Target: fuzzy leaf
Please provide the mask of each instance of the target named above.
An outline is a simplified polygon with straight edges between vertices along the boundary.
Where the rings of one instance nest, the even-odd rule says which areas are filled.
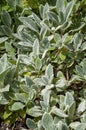
[[[70,106],[73,102],[74,104],[74,99],[71,93],[69,92],[67,92],[65,97],[65,101],[63,102],[65,102],[65,106],[69,105],[67,106]]]
[[[45,130],[53,130],[53,120],[52,116],[48,113],[44,113],[44,114],[42,118],[42,124]]]
[[[78,113],[83,112],[86,110],[86,101],[85,100],[81,102],[78,107],[77,111]]]
[[[11,109],[12,111],[16,111],[24,108],[25,105],[23,103],[19,102],[15,102],[12,106]]]
[[[85,130],[86,128],[86,123],[82,123],[78,125],[75,130]]]
[[[11,19],[10,15],[7,11],[3,10],[1,14],[1,19],[4,24],[8,26],[12,25],[11,24]]]
[[[33,46],[33,50],[34,56],[38,56],[39,54],[39,42],[37,38],[34,42]]]
[[[54,106],[51,110],[52,113],[60,117],[64,117],[65,118],[69,116],[67,115],[60,109]]]
[[[36,125],[34,121],[29,118],[27,118],[26,121],[26,125],[27,125],[29,129],[35,129],[36,127]]]

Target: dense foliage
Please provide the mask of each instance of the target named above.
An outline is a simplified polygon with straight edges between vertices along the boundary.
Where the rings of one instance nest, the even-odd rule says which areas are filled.
[[[46,2],[47,3],[51,5],[55,5],[56,4],[56,0],[22,0],[23,6],[26,7],[30,6],[32,10],[33,11],[37,14],[39,15],[39,7],[42,3],[44,6]]]
[[[30,8],[24,8],[18,3],[22,2],[14,0],[13,3],[7,0],[8,4],[1,9],[0,32],[0,118],[6,123],[14,125],[17,120],[21,119],[25,119],[27,127],[33,130],[86,130],[86,30],[86,0],[79,1],[73,0],[57,0],[56,5],[51,7],[47,2],[45,5],[40,5],[39,12],[40,16],[31,11]]]

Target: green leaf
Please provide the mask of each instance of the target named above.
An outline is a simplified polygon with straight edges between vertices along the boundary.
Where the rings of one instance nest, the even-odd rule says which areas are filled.
[[[0,105],[7,105],[9,102],[5,97],[0,95],[1,96],[0,99]]]
[[[39,120],[38,122],[38,126],[37,124],[39,130],[42,128],[42,120]]]
[[[65,5],[64,0],[57,0],[56,5],[57,12],[60,11],[64,12],[65,10]]]
[[[24,31],[23,30],[22,28],[24,27],[22,26],[21,25],[19,30],[22,30],[22,31],[17,32],[20,33],[16,35],[20,35],[22,41],[26,42],[27,43],[28,41],[28,44],[33,45],[34,38],[33,40],[33,38],[30,33],[29,35],[28,32]]]
[[[82,77],[83,77],[83,70],[81,66],[77,65],[76,66],[76,74]]]
[[[27,114],[32,116],[33,117],[38,117],[42,116],[42,111],[40,107],[39,106],[35,106],[31,108],[27,108],[26,112]]]
[[[7,86],[1,89],[0,88],[0,93],[7,92],[9,92],[10,86],[8,84]]]
[[[61,38],[60,34],[56,33],[55,32],[54,39],[57,44],[59,44],[61,42]]]
[[[42,119],[42,124],[45,130],[53,130],[53,120],[52,116],[48,113],[44,113]]]
[[[6,0],[9,6],[14,7],[15,9],[16,5],[17,0]]]
[[[8,41],[8,37],[1,37],[0,40],[0,44],[6,41],[7,39]]]
[[[25,95],[23,93],[19,94],[21,93],[16,93],[15,96],[17,100],[23,103],[27,103],[27,101]]]
[[[46,69],[45,74],[48,78],[50,81],[51,82],[53,78],[53,66],[50,64],[49,64]]]
[[[78,125],[75,130],[85,130],[86,128],[86,123],[82,123]]]
[[[86,50],[86,42],[84,42],[81,46],[81,50],[83,51]]]
[[[40,71],[40,70],[42,66],[42,60],[41,59],[37,57],[35,63],[35,69],[39,71]]]
[[[46,37],[47,32],[49,30],[49,27],[44,22],[41,22],[41,31],[40,31],[40,35],[44,41],[46,41],[45,39],[47,39],[47,38],[45,38]],[[49,44],[47,43],[47,45],[45,44],[45,46],[43,45],[44,48],[46,48],[47,45]],[[47,41],[48,42],[48,41]]]
[[[64,123],[60,121],[59,120],[58,126],[58,130],[69,130],[68,126]]]
[[[21,54],[20,56],[19,54],[19,59],[21,63],[28,65],[30,65],[32,60],[31,58],[30,58],[26,55]]]
[[[41,21],[41,19],[34,13],[32,14],[34,19],[39,27],[41,27],[41,23],[40,25]]]
[[[26,86],[21,86],[21,90],[27,94],[29,94],[30,88],[29,87],[25,85]]]
[[[75,102],[71,104],[68,111],[69,118],[72,119],[74,118],[75,110],[76,110],[76,106]]]
[[[64,14],[61,10],[59,13],[60,21],[59,21],[62,25],[65,21]]]
[[[9,66],[7,59],[7,55],[5,53],[0,59],[0,80],[4,79],[6,75],[10,68],[10,64]]]
[[[34,56],[38,56],[39,54],[39,42],[37,38],[34,42],[33,47],[33,52]]]
[[[10,68],[10,67],[0,73],[0,81],[3,81],[4,80],[7,73],[9,72]],[[0,87],[2,86],[0,83],[1,86]]]
[[[72,1],[68,3],[66,8],[65,15],[65,20],[67,21],[72,11],[74,5],[74,1]]]
[[[26,119],[26,124],[29,129],[35,129],[36,127],[36,125],[34,121],[29,118]]]
[[[25,47],[32,48],[32,44],[29,42],[19,42],[18,45],[21,46]]]
[[[5,45],[6,51],[8,54],[8,56],[14,59],[15,59],[15,50],[9,42],[5,42]]]
[[[38,34],[39,31],[37,26],[35,22],[28,16],[29,17],[21,17],[18,19],[22,22],[23,22],[24,25],[33,31],[37,32]]]
[[[14,105],[11,106],[11,110],[14,111],[16,111],[24,108],[26,106],[22,103],[20,102],[16,102],[12,104]]]
[[[56,83],[56,88],[65,89],[67,84],[66,79],[63,77],[59,79]]]
[[[6,70],[8,65],[7,56],[5,53],[0,59],[0,73],[5,70]]]
[[[10,15],[7,11],[3,10],[1,14],[1,19],[3,23],[4,24],[8,26],[12,25],[11,24],[11,19]]]
[[[41,94],[43,97],[43,103],[45,106],[47,110],[49,107],[50,94],[52,92],[49,90],[47,90],[47,86],[46,88],[42,90]]]
[[[62,109],[63,110],[65,105],[64,105],[63,101],[64,103],[64,97],[65,99],[64,95],[60,95],[60,109]]]
[[[27,86],[31,87],[34,83],[32,79],[30,78],[32,77],[26,76],[25,78],[25,82]]]
[[[86,75],[86,58],[84,59],[83,60],[82,65],[84,74]]]
[[[6,110],[3,115],[4,120],[5,120],[13,113],[11,111],[7,110]]]
[[[41,18],[43,18],[43,8],[44,10],[43,4],[42,6],[41,4],[39,9]]]
[[[64,102],[66,107],[68,105],[69,106],[74,103],[74,98],[70,92],[67,92],[64,100],[66,100]]]
[[[82,123],[86,123],[86,114],[83,114],[82,117],[81,121]]]
[[[1,27],[4,34],[5,35],[9,37],[12,35],[12,32],[10,27],[3,25]]]
[[[59,20],[56,13],[52,12],[49,11],[48,13],[50,20],[57,24],[58,25],[59,24]]]
[[[52,106],[51,113],[52,113],[60,117],[68,118],[67,117],[69,116],[66,114],[60,109],[55,106],[53,108]]]
[[[77,112],[80,113],[85,111],[86,109],[86,101],[85,100],[81,102],[78,107]]]
[[[75,51],[78,51],[80,48],[82,41],[82,34],[78,33],[79,34],[75,34],[74,39],[74,47]]]
[[[58,79],[56,83],[56,87],[58,90],[58,88],[62,89],[66,89],[67,85],[67,81],[66,81],[65,77],[61,71],[60,70],[57,74],[57,77]]]
[[[44,7],[43,13],[43,17],[44,19],[48,19],[49,6],[49,4],[47,2]]]
[[[14,68],[10,68],[10,69],[6,75],[4,81],[5,85],[6,84],[12,85],[11,84],[13,81],[15,73],[15,68],[13,67]]]
[[[35,89],[30,89],[29,91],[28,100],[30,101],[34,99],[36,95],[36,93]]]
[[[60,53],[59,56],[60,57],[63,62],[66,58],[65,54]]]
[[[77,127],[78,126],[80,125],[80,122],[72,122],[69,126],[73,129],[75,130]]]

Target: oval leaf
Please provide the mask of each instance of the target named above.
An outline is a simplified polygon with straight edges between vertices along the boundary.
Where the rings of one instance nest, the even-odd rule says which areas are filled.
[[[48,113],[44,113],[43,117],[42,118],[42,123],[45,130],[53,130],[53,120],[52,116]]]
[[[55,106],[54,106],[51,111],[52,113],[60,117],[64,117],[65,118],[69,116],[67,115],[63,112],[63,111],[59,109]]]
[[[19,102],[15,102],[12,106],[11,109],[12,111],[16,111],[24,108],[25,105],[23,103]]]

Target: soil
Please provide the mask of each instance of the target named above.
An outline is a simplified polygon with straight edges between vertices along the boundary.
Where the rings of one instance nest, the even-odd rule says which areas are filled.
[[[14,128],[12,125],[8,125],[3,122],[1,122],[0,126],[0,130],[30,130],[32,129],[28,129],[26,125],[25,126],[25,121],[18,121],[16,122]]]

